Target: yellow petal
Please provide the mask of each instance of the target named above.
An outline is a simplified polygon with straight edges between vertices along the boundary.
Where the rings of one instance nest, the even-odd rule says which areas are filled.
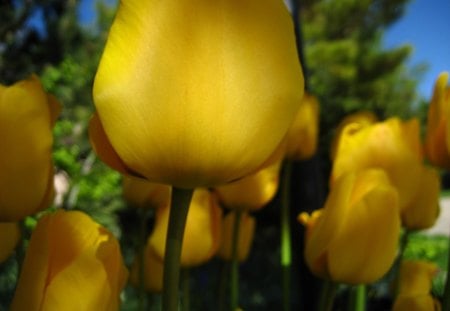
[[[400,268],[399,283],[399,295],[409,295],[416,296],[424,294],[429,294],[431,290],[432,286],[432,280],[438,271],[438,267],[434,263],[418,260],[403,260]]]
[[[441,310],[440,303],[429,294],[425,295],[415,296],[404,296],[402,295],[396,298],[393,306],[392,311],[435,311]]]
[[[19,240],[21,235],[20,230],[18,223],[0,223],[0,263],[4,262],[13,252]]]
[[[382,122],[356,129],[354,124],[350,124],[344,128],[339,144],[334,162],[330,182],[332,183],[339,176],[349,171],[370,168],[380,168],[385,170],[388,175],[391,182],[397,189],[399,193],[399,205],[402,210],[409,204],[415,195],[418,187],[422,170],[422,154],[420,148],[419,126],[417,118],[407,122],[404,122],[396,118],[392,118]]]
[[[294,117],[303,94],[303,78],[295,47],[295,38],[290,16],[281,0],[257,1],[253,0],[225,1],[212,4],[209,0],[186,0],[170,2],[127,0],[121,2],[106,45],[94,83],[94,101],[106,134],[117,153],[127,166],[152,182],[169,184],[180,187],[212,186],[238,179],[256,170],[272,153],[280,143]]]
[[[371,283],[381,278],[390,268],[397,254],[398,244],[398,237],[400,233],[400,221],[396,189],[388,184],[378,183],[373,176],[368,176],[376,171],[362,173],[366,176],[360,175],[356,183],[372,183],[372,185],[366,185],[364,193],[351,205],[346,214],[341,215],[341,225],[330,242],[327,256],[329,273],[332,280],[351,284],[364,284]]]
[[[294,120],[289,129],[286,140],[288,140],[287,144],[286,157],[293,160],[304,160],[313,156],[317,148],[317,144],[319,128],[319,104],[318,100],[315,96],[305,93],[302,102]]]
[[[429,228],[433,226],[439,214],[440,181],[440,176],[436,170],[428,167],[424,167],[419,186],[415,197],[402,213],[402,222],[405,227],[411,230],[419,230]]]
[[[146,180],[135,177],[129,176],[123,176],[123,195],[125,199],[130,205],[143,208],[155,208],[168,205],[170,201],[171,191],[171,187],[167,185],[151,183]]]
[[[267,167],[262,169],[256,173],[245,177],[241,179],[231,183],[215,188],[217,194],[221,203],[226,207],[231,209],[250,210],[260,209],[271,201],[277,192],[279,183],[279,177],[281,164],[281,160]]]
[[[144,262],[144,269],[143,274],[145,287],[147,291],[154,292],[161,292],[163,287],[163,271],[164,266],[161,258],[157,256],[157,255],[149,243],[148,242],[145,249]],[[130,277],[130,281],[135,287],[139,287],[139,280],[141,271],[140,270],[139,259],[137,255],[131,268]]]
[[[449,75],[448,72],[442,72],[439,76],[435,83],[433,96],[429,105],[427,121],[427,125],[425,141],[425,150],[427,158],[432,164],[443,168],[450,169],[450,154],[448,149],[450,137],[450,131],[446,130],[449,128],[450,98],[450,89],[447,85]]]
[[[53,139],[51,127],[53,114],[48,106],[56,106],[48,102],[49,96],[44,91],[36,76],[32,76],[28,79],[21,81],[9,87],[2,87],[0,94],[0,143],[2,152],[0,154],[0,220],[19,220],[25,216],[30,215],[40,207],[48,190],[51,168],[51,151]]]
[[[16,292],[10,310],[71,310],[72,305],[74,310],[118,310],[119,294],[125,283],[127,275],[120,252],[118,243],[111,234],[83,213],[75,211],[68,212],[60,211],[46,215],[39,220],[38,224],[33,232],[23,265]],[[66,309],[60,306],[70,303]]]
[[[195,190],[192,198],[187,217],[183,241],[181,257],[181,266],[186,267],[199,265],[210,259],[217,251],[220,244],[221,234],[221,223],[222,211],[219,207],[215,198],[208,190],[199,188]],[[165,253],[165,246],[170,210],[169,206],[158,208],[157,212],[154,230],[149,238],[149,243],[159,257],[163,258]]]
[[[238,261],[241,262],[245,261],[247,259],[250,252],[254,234],[255,230],[256,223],[255,218],[246,212],[242,212],[239,227],[239,232],[237,249],[237,253]],[[231,260],[232,258],[233,230],[236,217],[236,211],[231,211],[223,217],[222,232],[222,242],[219,250],[217,256],[225,260]]]

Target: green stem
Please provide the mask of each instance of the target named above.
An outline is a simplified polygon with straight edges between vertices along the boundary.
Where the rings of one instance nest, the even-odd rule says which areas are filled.
[[[235,311],[238,307],[239,301],[239,268],[238,253],[239,231],[242,214],[242,210],[237,210],[233,212],[235,213],[235,217],[233,226],[232,245],[232,251],[230,283],[230,303],[231,311]]]
[[[349,310],[352,311],[365,311],[366,309],[366,289],[365,285],[360,284],[362,285],[358,285],[351,288],[350,295]]]
[[[450,310],[450,238],[449,240],[449,250],[447,268],[447,278],[444,291],[443,297],[443,301],[442,306],[443,306],[442,310]]]
[[[190,273],[189,268],[184,268],[181,270],[182,274],[182,288],[183,292],[182,301],[182,311],[189,311],[190,309]]]
[[[173,187],[172,192],[172,205],[170,210],[168,230],[166,240],[166,245],[164,261],[163,283],[162,304],[162,311],[178,311],[179,291],[180,263],[183,235],[190,203],[193,191],[192,189],[181,189]]]
[[[319,304],[319,311],[331,311],[333,306],[338,284],[333,282],[329,280],[325,280],[327,281],[324,281],[321,294],[321,298]]]
[[[220,275],[219,285],[218,292],[218,311],[222,311],[225,310],[225,302],[227,290],[228,279],[230,268],[230,263],[231,262],[223,260]]]
[[[146,297],[147,297],[145,289],[145,253],[146,239],[147,231],[146,233],[147,215],[147,210],[142,208],[138,208],[138,213],[140,217],[140,223],[138,245],[138,258],[139,262],[138,267],[139,267],[138,272],[138,292],[139,302],[138,306],[140,311],[144,311],[146,308]]]
[[[400,273],[400,269],[401,263],[403,259],[404,253],[406,249],[411,231],[406,229],[403,233],[401,237],[399,249],[399,253],[393,265],[393,275],[394,293],[394,297],[396,297],[399,290],[398,285],[399,287],[398,277]]]
[[[282,275],[283,311],[290,311],[290,285],[291,263],[292,259],[291,248],[290,211],[290,192],[292,169],[292,163],[289,161],[285,161],[284,166],[282,184],[281,209],[280,213],[281,227],[281,259]]]

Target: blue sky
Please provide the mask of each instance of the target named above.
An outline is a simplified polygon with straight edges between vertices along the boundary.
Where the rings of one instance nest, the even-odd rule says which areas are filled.
[[[412,0],[406,8],[404,16],[389,28],[385,34],[384,41],[384,46],[388,48],[398,46],[404,44],[411,44],[414,48],[413,54],[409,62],[410,66],[423,62],[428,64],[429,68],[422,80],[419,86],[419,91],[425,99],[430,99],[434,83],[439,73],[443,71],[450,71],[450,0]]]

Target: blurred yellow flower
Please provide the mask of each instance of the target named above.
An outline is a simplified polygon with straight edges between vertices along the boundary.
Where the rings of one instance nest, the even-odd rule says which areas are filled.
[[[335,181],[327,199],[324,208],[310,216],[304,213],[299,216],[299,221],[306,225],[305,252],[305,260],[312,272],[318,276],[338,282],[353,284],[360,284],[371,283],[382,277],[392,265],[397,253],[398,239],[400,231],[400,222],[397,191],[390,183],[384,171],[379,169],[367,169],[360,171],[347,173],[342,175]]]
[[[143,277],[145,289],[150,292],[154,292],[157,293],[162,291],[163,285],[163,271],[164,265],[162,259],[158,257],[154,250],[148,242],[145,247],[144,253],[143,264],[144,268],[142,272],[140,269],[140,258],[136,256],[132,265],[130,273],[130,282],[134,287],[139,287],[139,278],[142,276],[139,274],[143,273],[142,277]]]
[[[438,267],[434,264],[429,262],[414,260],[404,260],[401,265],[399,277],[398,293],[393,306],[393,311],[427,311],[440,310],[440,303],[431,296],[432,280],[438,271]]]
[[[128,274],[123,262],[118,242],[107,230],[96,223],[87,215],[78,211],[64,211],[60,210],[52,214],[47,214],[40,219],[32,234],[22,268],[15,295],[12,303],[11,310],[44,311],[51,310],[80,311],[119,310],[119,295],[126,282]]]
[[[253,240],[254,233],[256,224],[255,218],[245,211],[241,213],[238,232],[239,230],[237,249],[237,257],[239,262],[243,262],[248,258]],[[223,259],[228,261],[232,260],[232,249],[233,233],[234,223],[236,220],[236,211],[232,211],[223,216],[222,231],[222,242],[218,251],[217,256]]]
[[[353,113],[346,116],[342,119],[336,129],[335,129],[333,138],[330,149],[330,159],[334,160],[341,135],[343,130],[346,126],[350,124],[355,124],[350,127],[351,131],[356,131],[362,128],[375,123],[379,120],[373,112],[369,111],[359,111],[354,113]]]
[[[399,194],[399,205],[402,212],[411,202],[416,194],[423,169],[423,161],[419,131],[419,123],[417,119],[412,119],[409,121],[402,121],[397,118],[391,118],[383,122],[380,122],[365,126],[354,123],[349,124],[343,129],[339,139],[339,143],[337,147],[330,180],[331,186],[339,176],[351,171],[355,171],[367,168],[377,168],[384,169],[388,176],[393,186],[395,186]]]
[[[60,110],[60,106],[56,99],[44,91],[38,78],[33,74],[28,79],[20,81],[9,87],[0,85],[0,209],[0,220],[5,222],[21,220],[25,217],[45,208],[51,203],[53,192],[53,168],[51,152],[53,140],[52,129]]]
[[[432,164],[446,169],[450,169],[450,153],[449,149],[450,145],[450,86],[447,85],[449,76],[449,72],[442,72],[435,83],[433,96],[429,105],[427,125],[425,141],[425,154],[427,158]]]
[[[21,236],[20,229],[18,223],[0,223],[0,263],[4,262],[13,252]]]
[[[253,174],[231,183],[218,187],[214,190],[217,194],[221,203],[227,208],[241,210],[256,210],[262,208],[271,201],[277,192],[279,184],[279,180],[281,161],[277,161]]]
[[[183,239],[181,255],[181,266],[186,267],[199,265],[209,260],[217,251],[220,244],[221,236],[221,224],[222,210],[219,206],[216,197],[207,189],[199,188],[195,190],[189,207]],[[170,209],[169,203],[168,205],[158,208],[156,212],[155,226],[148,242],[159,258],[164,258],[165,253],[166,237],[168,225]]]
[[[171,194],[171,187],[167,185],[152,183],[144,179],[139,178],[131,176],[123,176],[123,181],[122,185],[123,191],[123,196],[127,203],[134,207],[147,208],[156,208],[167,205],[169,203]]]
[[[440,188],[440,177],[437,171],[431,167],[423,167],[418,189],[413,199],[401,213],[402,223],[404,227],[410,230],[420,230],[429,228],[433,226],[439,214],[440,206],[439,208]]]
[[[305,160],[313,156],[317,149],[317,145],[319,129],[319,110],[320,108],[318,98],[305,92],[299,109],[296,114],[296,116],[288,131],[286,138],[286,158],[293,160]]]
[[[229,0],[212,3],[208,0],[181,0],[161,3],[157,1],[125,0],[120,2],[95,79],[93,94],[97,113],[92,119],[90,132],[92,144],[101,159],[121,172],[142,176],[150,181],[185,188],[217,185],[232,181],[254,172],[264,164],[279,146],[300,104],[303,93],[304,81],[296,50],[294,30],[289,13],[281,0],[254,1],[250,0],[233,1]]]

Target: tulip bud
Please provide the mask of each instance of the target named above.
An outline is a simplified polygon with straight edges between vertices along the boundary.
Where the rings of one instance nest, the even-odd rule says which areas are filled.
[[[167,205],[170,200],[171,191],[171,187],[167,185],[151,183],[144,179],[139,178],[130,176],[123,176],[123,196],[126,201],[132,206],[143,208],[155,208]]]
[[[447,85],[449,76],[448,72],[442,72],[435,83],[433,96],[429,105],[427,125],[425,141],[425,153],[427,158],[432,164],[446,169],[450,169],[450,153],[449,149],[450,145],[450,86]]]
[[[221,236],[221,222],[222,212],[215,197],[206,189],[199,188],[195,190],[189,207],[182,245],[181,258],[181,266],[186,267],[199,265],[209,260],[217,251],[220,244]],[[149,238],[148,244],[152,247],[159,258],[164,258],[165,252],[166,238],[169,219],[170,205],[168,205],[157,209],[154,229]]]
[[[119,310],[119,295],[125,285],[128,273],[124,265],[118,242],[107,230],[96,223],[87,215],[78,211],[64,211],[60,210],[52,214],[47,214],[40,219],[32,234],[23,264],[15,295],[11,307],[12,311],[30,310],[62,310],[71,311],[86,310],[104,311]]]
[[[53,140],[52,129],[60,110],[60,106],[55,98],[44,91],[37,77],[32,76],[9,87],[0,85],[0,163],[0,221],[18,221],[47,207],[51,202],[53,195],[53,181],[52,146]]]
[[[314,212],[313,216],[301,215],[300,220],[306,225],[305,254],[306,263],[315,275],[338,282],[353,284],[362,284],[371,283],[379,279],[389,270],[397,254],[398,238],[400,231],[400,222],[397,191],[390,183],[384,171],[379,169],[368,169],[360,171],[347,173],[341,176],[335,181],[324,206],[320,213]]]
[[[303,95],[304,81],[296,50],[294,30],[291,18],[282,0],[253,1],[249,0],[212,2],[208,0],[183,0],[164,2],[153,0],[122,0],[119,5],[95,79],[93,95],[97,112],[92,120],[90,132],[91,141],[99,157],[114,168],[124,173],[141,176],[152,182],[168,184],[183,188],[214,186],[232,181],[257,171],[270,157],[280,145],[297,111]]]

